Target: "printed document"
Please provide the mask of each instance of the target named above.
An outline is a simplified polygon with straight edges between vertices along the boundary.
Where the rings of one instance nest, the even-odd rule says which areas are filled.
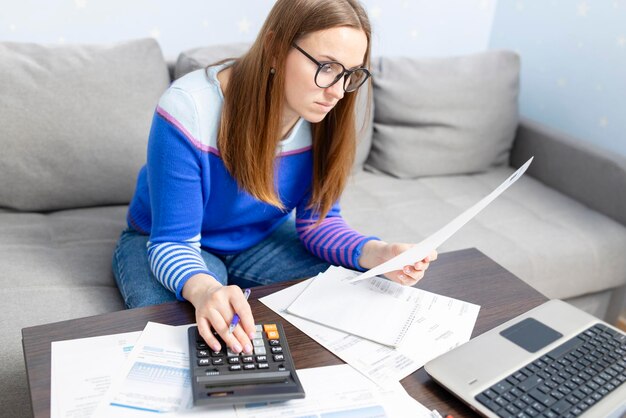
[[[344,417],[348,418],[354,416],[375,418],[392,417],[430,417],[431,413],[421,404],[409,396],[398,382],[391,383],[382,389],[348,365],[341,365],[300,370],[296,371],[306,392],[306,398],[268,405],[258,404],[222,407],[191,407],[189,402],[183,402],[186,408],[159,415],[170,417],[245,418],[323,416]],[[52,349],[53,363],[52,373],[53,391],[52,404],[58,403],[55,399],[68,398],[66,415],[51,415],[78,418],[92,416],[93,408],[81,408],[85,404],[79,393],[87,393],[80,387],[86,382],[98,382],[107,381],[118,372],[130,369],[125,362],[137,361],[141,357],[134,354],[135,360],[124,359],[133,343],[138,351],[143,343],[156,343],[152,349],[162,346],[163,342],[154,341],[156,337],[167,340],[181,336],[188,326],[178,327],[149,323],[143,333],[131,333],[53,343]],[[149,408],[106,407],[106,416],[112,418],[132,417],[136,418],[156,416],[154,405],[163,404],[163,400],[158,398],[171,396],[160,392],[155,392]],[[101,383],[103,390],[93,390],[87,395],[91,404],[112,396],[106,392],[107,383]],[[170,390],[172,395],[185,389],[184,380],[171,378]],[[134,386],[141,393],[161,379],[162,375]],[[95,369],[93,358],[84,354],[88,352],[93,355],[120,352],[126,354],[101,357]],[[178,350],[186,351],[187,341],[185,337],[176,344]],[[55,381],[67,386],[55,385]],[[166,344],[172,349],[174,345]]]
[[[192,396],[190,382],[189,355],[187,343],[187,330],[190,325],[172,326],[148,322],[128,357],[117,374],[94,414],[94,418],[107,418],[126,415],[129,411],[143,411],[153,413],[161,413],[189,409],[192,405]]]
[[[461,310],[468,306],[455,299],[445,297],[423,290],[406,286],[378,277],[374,277],[352,284],[350,279],[359,273],[340,267],[332,267],[309,282],[307,286],[286,309],[287,313],[388,346],[397,347],[403,344],[406,336],[430,322],[440,323],[444,317],[453,323],[463,312],[454,313],[447,317],[443,316],[444,310],[448,309],[449,304],[458,305]]]
[[[429,308],[423,310],[407,334],[404,343],[396,348],[387,346],[295,316],[287,312],[287,308],[314,279],[310,279],[260,299],[264,304],[370,379],[382,386],[401,380],[421,367],[428,361],[470,340],[480,307],[474,304],[423,291],[422,302]],[[331,272],[335,270],[346,270],[339,267],[330,267]]]
[[[423,259],[443,244],[449,238],[503,192],[519,179],[527,169],[531,163],[534,157],[532,157],[514,173],[492,192],[480,201],[471,207],[435,233],[409,249],[395,257],[353,278],[352,281],[355,282],[386,273],[397,270],[401,270],[405,265],[411,265],[418,261]]]
[[[90,418],[95,410],[100,400],[106,392],[116,371],[121,367],[140,335],[141,331],[64,341],[52,342],[51,347],[51,418]]]
[[[362,418],[396,418],[431,417],[430,411],[424,406],[409,396],[404,389],[398,382],[383,388],[379,387],[348,365],[344,364],[317,368],[298,370],[298,374],[306,393],[306,398],[268,406],[244,406],[236,408],[238,418],[308,417],[349,418],[357,417]]]

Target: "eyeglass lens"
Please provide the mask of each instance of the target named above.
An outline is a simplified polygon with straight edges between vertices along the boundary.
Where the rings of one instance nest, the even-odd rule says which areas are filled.
[[[339,80],[344,74],[344,69],[339,63],[327,63],[322,65],[316,75],[316,84],[322,88],[327,88]],[[367,77],[365,70],[357,69],[348,76],[344,82],[344,89],[348,92],[356,90],[364,82]]]

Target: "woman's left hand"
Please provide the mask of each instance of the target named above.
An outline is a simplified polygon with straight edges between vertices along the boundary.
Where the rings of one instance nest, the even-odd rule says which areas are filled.
[[[364,246],[359,263],[361,267],[369,269],[385,262],[414,246],[414,244],[400,243],[388,243],[381,241],[373,241],[367,242]],[[404,266],[402,270],[391,271],[384,276],[393,281],[404,285],[411,286],[415,284],[424,277],[425,270],[429,268],[430,262],[437,259],[437,251],[432,251],[429,255],[422,260],[418,260],[413,264]]]

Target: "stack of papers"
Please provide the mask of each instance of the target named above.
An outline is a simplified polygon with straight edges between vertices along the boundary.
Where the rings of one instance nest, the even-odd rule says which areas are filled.
[[[428,361],[469,340],[480,309],[478,305],[414,288],[402,286],[378,277],[352,284],[348,281],[358,273],[339,267],[332,267],[320,275],[260,299],[264,304],[377,384],[384,386],[397,382],[420,368]],[[318,299],[315,304],[310,298],[317,297],[317,291],[327,292],[326,298]],[[326,301],[341,295],[341,302],[337,307]],[[402,323],[402,327],[392,326],[393,332],[386,332],[384,327]],[[393,303],[404,306],[397,311],[393,311]],[[310,315],[310,319],[298,315]],[[399,342],[395,346],[387,342]]]
[[[242,418],[298,417],[319,417],[323,416],[344,417],[432,417],[431,412],[408,395],[399,383],[381,388],[348,365],[332,366],[300,370],[296,371],[306,392],[306,398],[268,405],[259,404],[224,407],[192,407],[192,394],[190,388],[189,354],[187,346],[187,325],[177,327],[148,322],[144,331],[57,342],[52,342],[51,375],[51,418],[90,418],[94,417],[121,418],[136,418],[160,416],[171,417]]]

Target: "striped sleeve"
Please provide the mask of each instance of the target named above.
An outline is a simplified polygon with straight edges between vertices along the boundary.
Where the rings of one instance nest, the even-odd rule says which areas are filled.
[[[359,262],[362,249],[365,243],[371,240],[380,240],[376,237],[363,235],[350,228],[340,214],[339,204],[335,204],[323,221],[319,225],[314,226],[318,219],[308,210],[298,208],[296,215],[296,228],[299,238],[309,252],[334,265],[340,265],[350,269],[364,271]]]
[[[186,300],[182,297],[182,289],[187,280],[192,276],[199,273],[203,273],[213,275],[207,268],[200,251],[200,237],[198,236],[183,243],[177,242],[172,242],[156,243],[148,242],[148,257],[151,269],[155,277],[168,289],[176,294],[177,299],[182,301]]]

